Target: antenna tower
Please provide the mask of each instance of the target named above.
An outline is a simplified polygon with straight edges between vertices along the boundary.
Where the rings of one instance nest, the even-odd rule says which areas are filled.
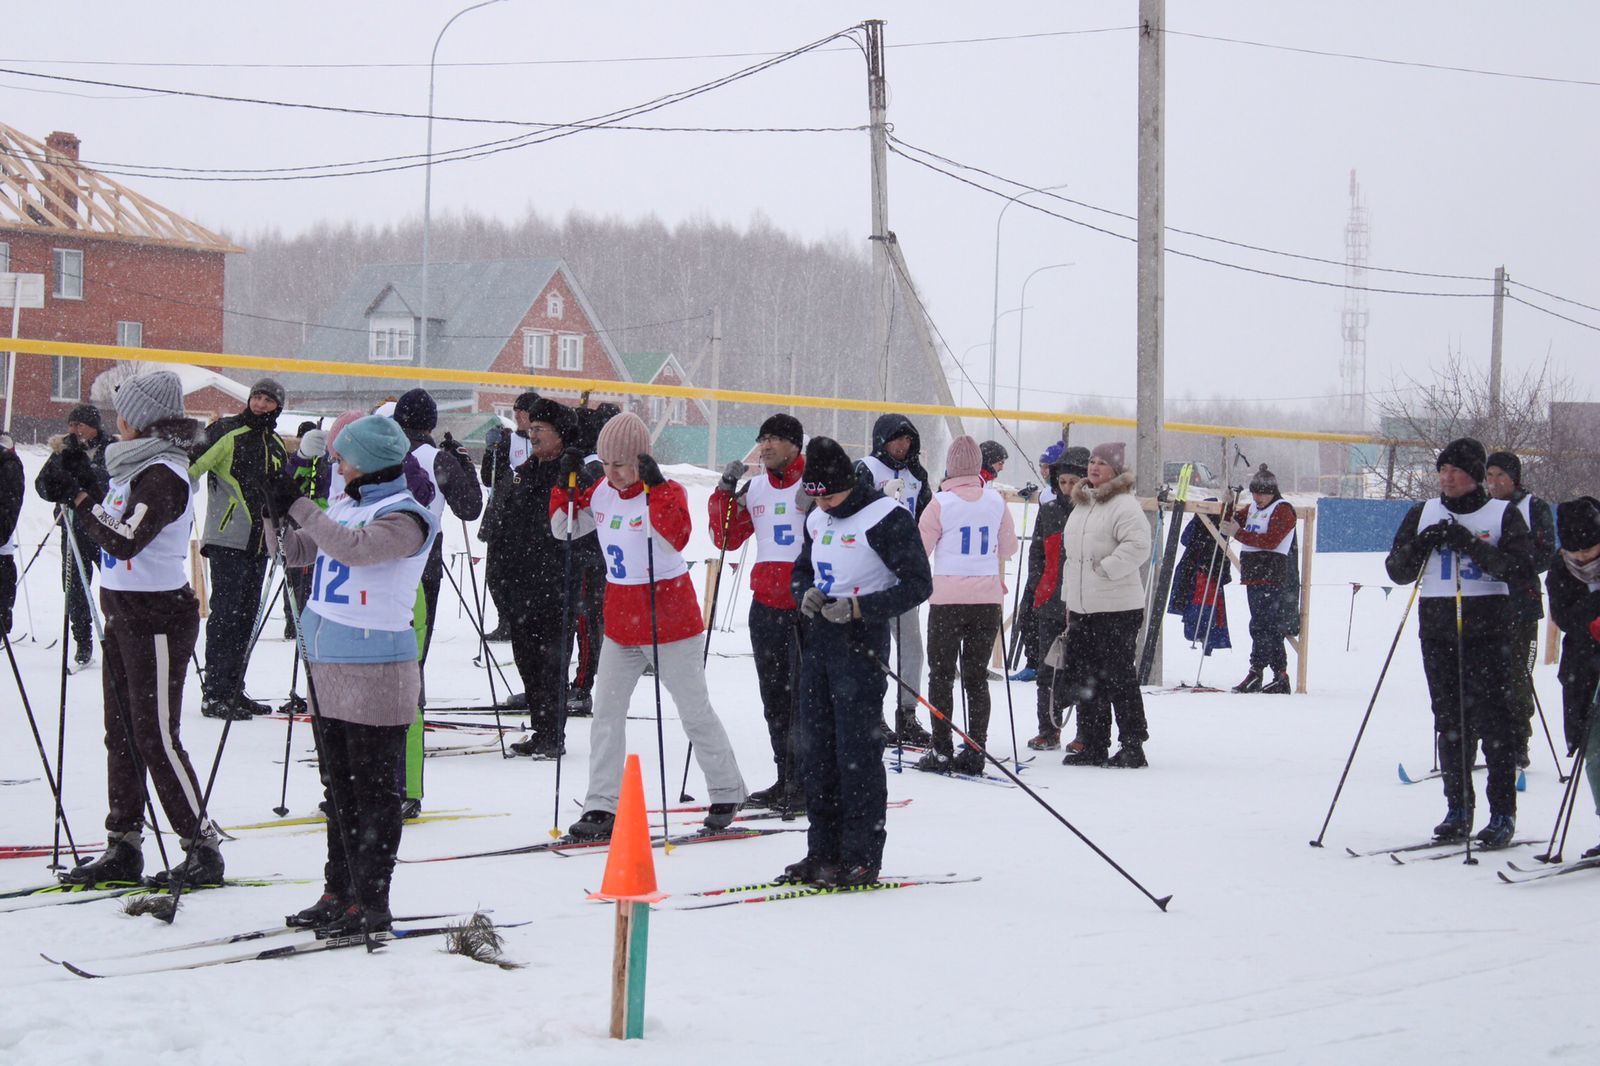
[[[1370,240],[1368,209],[1363,201],[1356,171],[1351,169],[1349,183],[1350,213],[1345,232],[1345,291],[1341,327],[1343,350],[1340,366],[1343,421],[1352,429],[1366,428],[1366,331],[1369,313],[1367,308],[1365,286]]]

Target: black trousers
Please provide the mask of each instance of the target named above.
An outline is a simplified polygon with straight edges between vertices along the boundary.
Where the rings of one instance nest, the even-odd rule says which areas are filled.
[[[283,592],[284,606],[284,635],[286,640],[295,640],[294,618],[296,610],[304,610],[310,597],[312,582],[312,570],[309,566],[287,569]],[[294,599],[291,606],[291,595]]]
[[[1519,722],[1512,707],[1512,638],[1507,630],[1467,635],[1459,658],[1456,638],[1422,639],[1422,653],[1438,741],[1444,794],[1450,809],[1466,803],[1469,810],[1475,804],[1471,765],[1480,742],[1488,768],[1487,792],[1491,814],[1515,815]]]
[[[17,588],[18,572],[13,555],[2,555],[0,559],[0,635],[9,634],[11,628]]]
[[[325,797],[329,813],[324,891],[368,909],[388,910],[390,885],[402,829],[401,810],[403,784],[397,781],[392,768],[404,759],[407,726],[366,726],[324,717],[316,736]]]
[[[564,729],[565,709],[561,696],[567,661],[566,649],[561,639],[561,612],[557,593],[553,610],[543,594],[524,589],[510,594],[507,605],[512,654],[523,685],[530,716],[530,731],[542,737],[560,737]]]
[[[70,531],[72,518],[64,520],[62,551],[62,580],[66,598],[72,638],[76,644],[92,644],[95,638],[88,594],[78,574],[71,550],[65,542],[65,537],[73,536],[89,582],[93,584],[100,557],[98,546],[88,538]]]
[[[1045,737],[1060,733],[1061,714],[1071,703],[1071,685],[1069,672],[1065,665],[1059,670],[1048,665],[1044,658],[1051,646],[1066,628],[1066,614],[1064,605],[1057,603],[1035,610],[1038,649],[1036,686],[1037,690],[1036,703],[1039,733]]]
[[[102,672],[108,803],[106,830],[117,833],[139,831],[146,817],[144,783],[139,769],[142,763],[170,825],[182,839],[194,839],[200,828],[201,788],[179,734],[183,690],[188,664],[198,636],[198,615],[190,623],[162,633],[124,624],[113,616],[107,621]],[[130,727],[137,754],[127,741]]]
[[[965,732],[980,745],[986,746],[991,710],[987,663],[1001,626],[1002,612],[1000,604],[936,604],[929,607],[927,650],[929,677],[928,700],[947,716],[954,716],[954,683],[959,670],[967,711]],[[933,749],[947,755],[953,754],[952,725],[946,718],[933,715],[932,731]]]
[[[1520,755],[1526,753],[1532,736],[1532,723],[1536,710],[1532,676],[1537,660],[1537,641],[1538,619],[1520,619],[1511,627],[1510,646],[1510,670],[1513,717],[1516,729],[1516,738]]]
[[[591,694],[604,633],[603,612],[606,583],[606,565],[602,563],[581,563],[575,558],[574,563],[580,570],[578,595],[576,601],[577,616],[574,631],[577,648],[577,665],[571,688],[572,693]]]
[[[870,656],[889,662],[889,624],[852,622],[840,625],[816,617],[804,623],[800,700],[795,732],[796,756],[803,770],[809,828],[808,857],[849,867],[862,865],[879,868],[884,846],[887,796],[882,709],[888,678]]]
[[[1280,674],[1287,670],[1285,618],[1283,607],[1284,586],[1273,584],[1247,584],[1246,589],[1250,615],[1249,630],[1252,642],[1249,662],[1253,669],[1271,668]]]
[[[204,692],[207,699],[230,700],[242,695],[253,627],[261,602],[262,586],[268,563],[267,557],[262,553],[213,546],[207,550],[210,567],[210,614],[206,623],[206,671],[204,679]]]
[[[1090,751],[1109,751],[1111,722],[1114,713],[1121,745],[1142,744],[1149,735],[1137,677],[1135,650],[1145,612],[1136,609],[1127,611],[1070,614],[1067,644],[1070,701],[1078,705],[1079,724],[1078,735]]]
[[[796,677],[799,661],[799,609],[780,609],[751,600],[748,621],[763,712],[769,735],[778,785],[786,785],[800,776],[792,770],[794,761],[791,746],[791,727],[797,693]]]

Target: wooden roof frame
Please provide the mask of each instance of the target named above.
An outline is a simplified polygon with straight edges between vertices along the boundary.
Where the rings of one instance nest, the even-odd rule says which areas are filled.
[[[7,125],[0,123],[0,230],[23,230],[226,253],[240,253],[244,250],[211,231]]]

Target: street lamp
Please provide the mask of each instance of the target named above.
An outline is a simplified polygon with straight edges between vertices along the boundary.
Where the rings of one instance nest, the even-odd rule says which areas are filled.
[[[975,350],[985,347],[992,347],[992,342],[980,342],[968,348],[957,361],[961,376],[960,384],[962,405],[965,405],[964,391],[968,382],[968,376],[965,370],[965,363],[968,356]],[[1000,320],[1011,314],[1024,312],[1027,308],[1023,306],[1018,306],[999,313],[994,320],[996,327]],[[974,385],[975,390],[982,398],[982,392]],[[992,381],[990,393],[992,394]],[[989,406],[993,407],[992,401]]]
[[[1065,188],[1067,183],[1027,189],[1007,199],[997,215],[994,263],[993,310],[990,344],[990,381],[988,397],[989,405],[992,409],[996,401],[995,391],[997,376],[997,326],[1000,313],[998,308],[999,296],[1000,250],[1001,226],[1006,211],[1016,202],[1027,195]]]
[[[457,19],[468,12],[500,2],[505,0],[483,0],[458,11],[444,24],[436,38],[430,58],[425,168],[424,226],[422,256],[422,273],[421,318],[417,346],[419,366],[426,367],[429,318],[429,270],[431,223],[431,175],[433,114],[436,58],[444,34]]]
[[[1017,409],[1021,411],[1023,404],[1022,392],[1023,368],[1025,314],[1019,317],[1019,330],[1017,368]],[[1047,271],[1075,266],[1075,261],[1041,266],[1028,274],[1022,286],[1020,302],[1025,310],[1026,288],[1035,275]],[[1020,417],[1015,420],[1014,435],[1020,439]]]

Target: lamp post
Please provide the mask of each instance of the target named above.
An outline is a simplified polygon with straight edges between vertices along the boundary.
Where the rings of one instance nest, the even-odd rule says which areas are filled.
[[[1021,411],[1023,404],[1022,393],[1025,315],[1019,316],[1019,331],[1017,365],[1017,409]],[[1076,266],[1075,261],[1041,266],[1029,273],[1023,283],[1019,303],[1024,306],[1020,309],[1026,311],[1026,288],[1035,275],[1046,271]],[[1020,418],[1015,420],[1013,433],[1020,441]]]
[[[456,20],[469,12],[505,0],[483,0],[457,11],[444,25],[436,38],[430,57],[425,166],[424,225],[422,255],[422,292],[420,302],[421,311],[417,343],[418,365],[426,368],[429,319],[429,275],[431,220],[431,181],[432,141],[435,70],[438,49],[445,33]]]
[[[1007,199],[997,215],[994,264],[993,307],[990,344],[990,370],[988,398],[989,405],[992,409],[996,401],[997,359],[997,328],[1000,315],[998,306],[999,300],[1000,248],[1001,227],[1005,213],[1015,202],[1028,195],[1067,187],[1067,183],[1060,184],[1025,190]]]
[[[968,355],[979,348],[986,347],[993,347],[992,339],[989,343],[981,342],[969,347],[957,361],[960,369],[961,379],[961,398],[964,406],[965,399],[964,392],[968,380],[968,376],[965,371],[965,362]],[[1018,306],[999,313],[993,320],[995,327],[999,321],[1009,315],[1025,311],[1026,307]],[[982,390],[977,390],[980,398],[983,396]],[[991,382],[990,396],[993,395]],[[993,407],[992,401],[989,406]]]

